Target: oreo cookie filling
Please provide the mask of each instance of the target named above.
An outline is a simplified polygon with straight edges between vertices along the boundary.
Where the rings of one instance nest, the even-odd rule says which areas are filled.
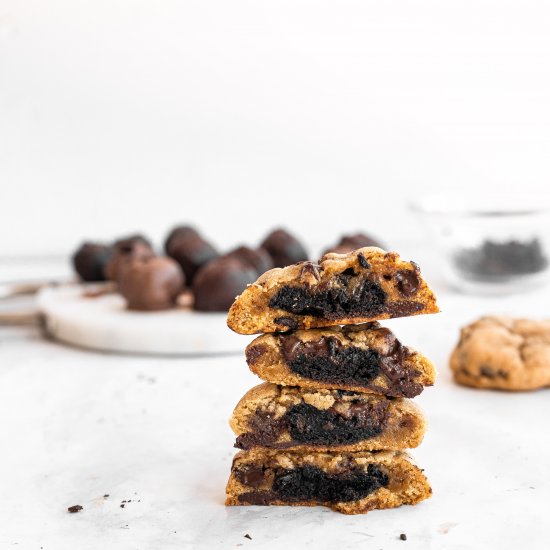
[[[403,365],[409,351],[386,329],[380,328],[385,331],[389,344],[389,353],[382,355],[376,350],[343,345],[337,337],[325,336],[316,341],[301,341],[292,334],[279,336],[281,351],[284,361],[292,372],[305,378],[340,385],[359,386],[372,390],[380,391],[380,386],[372,383],[380,374],[386,378],[387,384],[384,394],[397,397],[415,397],[423,391],[423,386],[413,380],[420,372]]]
[[[338,474],[330,474],[314,466],[307,466],[291,469],[262,470],[265,482],[271,480],[271,489],[240,494],[238,498],[240,502],[250,504],[266,505],[273,501],[326,503],[349,502],[360,500],[371,494],[381,487],[387,487],[389,483],[389,476],[376,464],[369,464],[366,470],[355,468]],[[243,483],[245,478],[237,470],[235,474],[236,478]]]
[[[330,409],[326,410],[319,409],[306,403],[301,403],[293,406],[281,417],[277,419],[267,413],[256,412],[249,422],[250,431],[237,437],[235,447],[247,450],[257,445],[275,448],[285,448],[296,444],[321,445],[342,445],[351,444],[372,438],[380,434],[384,430],[387,420],[389,403],[385,401],[373,403],[363,402],[356,400],[350,404],[349,408],[345,414],[340,413]],[[292,440],[278,443],[277,440],[283,432],[288,432]]]

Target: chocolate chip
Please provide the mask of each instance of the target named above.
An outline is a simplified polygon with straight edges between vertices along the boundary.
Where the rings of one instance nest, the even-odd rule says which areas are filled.
[[[69,513],[77,513],[82,510],[83,510],[83,507],[80,505],[75,505],[68,507],[68,509],[67,509]]]
[[[396,272],[395,278],[397,282],[397,287],[399,291],[403,296],[407,297],[411,296],[417,292],[420,286],[420,279],[416,271],[412,270],[400,270]]]
[[[234,472],[236,479],[241,483],[253,487],[258,487],[263,483],[265,478],[264,473],[264,468],[261,466],[247,465],[243,467],[238,469]]]
[[[362,267],[366,269],[370,268],[370,265],[363,254],[361,253],[360,252],[357,256],[359,263]]]

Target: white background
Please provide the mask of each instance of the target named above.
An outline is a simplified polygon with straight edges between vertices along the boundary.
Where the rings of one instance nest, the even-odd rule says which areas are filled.
[[[452,187],[474,195],[479,189],[537,190],[548,186],[550,149],[550,8],[547,2],[517,1],[432,2],[322,1],[152,1],[2,0],[0,10],[0,254],[63,254],[85,237],[106,238],[141,229],[158,241],[174,222],[194,221],[220,246],[257,241],[272,225],[286,224],[309,242],[327,243],[344,231],[359,229],[376,232],[392,242],[417,236],[415,223],[402,215],[405,203],[415,195]]]

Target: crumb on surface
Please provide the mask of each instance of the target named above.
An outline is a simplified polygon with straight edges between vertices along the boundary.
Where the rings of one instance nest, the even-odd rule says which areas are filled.
[[[252,540],[252,538],[249,534],[245,534],[244,537],[245,538],[250,539],[248,540]]]
[[[407,535],[405,533],[401,533],[399,537],[400,540],[405,541],[407,540]]]
[[[69,513],[77,513],[82,510],[83,510],[83,506],[79,505],[72,505],[74,506],[69,506],[67,509]]]

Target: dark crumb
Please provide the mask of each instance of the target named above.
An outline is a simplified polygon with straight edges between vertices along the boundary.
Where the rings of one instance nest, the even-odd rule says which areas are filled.
[[[83,508],[81,505],[75,505],[68,507],[68,509],[67,509],[69,513],[76,513],[84,509]]]
[[[407,540],[407,535],[405,533],[401,533],[399,537],[400,540],[405,541]]]
[[[109,494],[105,494],[104,493],[103,498],[108,498],[110,495]]]
[[[245,538],[249,538],[247,539],[252,540],[252,538],[249,534],[245,534],[244,537]]]
[[[123,503],[119,505],[121,506],[119,507],[124,508],[125,506],[125,504]]]

